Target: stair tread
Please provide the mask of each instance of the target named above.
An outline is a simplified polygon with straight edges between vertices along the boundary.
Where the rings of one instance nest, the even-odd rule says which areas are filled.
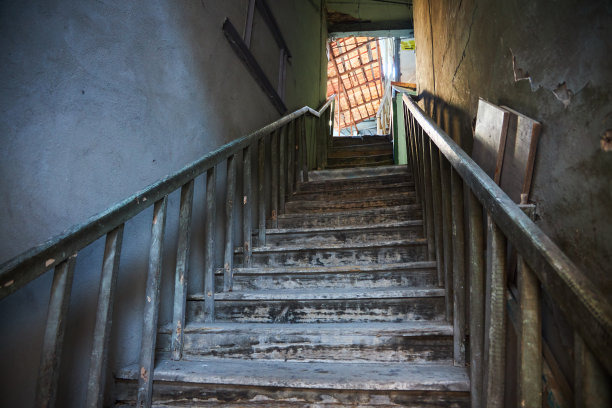
[[[382,165],[373,167],[369,166],[358,167],[354,167],[347,169],[336,169],[314,170],[309,172],[308,175],[309,181],[317,181],[330,180],[362,178],[373,177],[379,177],[392,174],[410,174],[407,167],[404,165]]]
[[[439,297],[445,295],[445,290],[441,288],[401,287],[384,287],[380,288],[369,288],[365,289],[353,288],[326,288],[304,289],[272,289],[248,291],[221,292],[215,293],[215,300],[323,300],[356,299],[386,299],[409,298]],[[195,293],[189,296],[189,300],[202,300],[206,297],[204,293]]]
[[[253,274],[288,274],[311,273],[319,273],[324,274],[348,272],[364,272],[387,271],[410,269],[431,268],[436,268],[436,261],[417,261],[415,262],[384,264],[356,265],[322,266],[288,266],[266,267],[256,267],[248,268],[234,267],[233,272],[234,276],[244,274],[244,275]],[[224,272],[223,268],[218,268],[217,273],[221,274]]]
[[[390,223],[379,223],[355,225],[343,226],[328,226],[314,227],[292,228],[270,228],[266,229],[266,235],[297,233],[310,233],[334,231],[358,231],[365,230],[388,229],[417,226],[423,225],[422,220],[409,220],[405,221],[402,221]]]
[[[283,252],[288,251],[326,250],[362,249],[367,248],[392,247],[418,245],[426,244],[427,240],[424,238],[414,238],[410,239],[404,239],[384,241],[373,241],[369,242],[365,241],[361,242],[342,243],[334,242],[332,243],[316,242],[310,245],[302,244],[298,245],[276,246],[262,246],[252,248],[252,253]],[[235,254],[243,254],[243,247],[235,247]]]
[[[289,362],[269,360],[255,360],[217,359],[194,361],[183,360],[177,361],[162,359],[156,365],[153,380],[203,384],[224,384],[272,387],[363,390],[449,391],[460,392],[469,392],[469,378],[466,368],[447,365],[393,363],[321,362]],[[117,378],[136,381],[140,374],[140,367],[136,363],[118,371]]]
[[[382,207],[360,208],[348,210],[335,211],[327,213],[285,213],[278,215],[278,219],[291,218],[298,218],[307,217],[314,218],[323,217],[327,215],[335,217],[340,217],[352,215],[356,216],[372,214],[376,214],[393,213],[414,211],[420,209],[421,205],[417,203],[409,204],[389,206]]]

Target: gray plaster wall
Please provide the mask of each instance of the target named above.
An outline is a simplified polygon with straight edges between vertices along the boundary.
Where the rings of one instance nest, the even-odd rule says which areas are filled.
[[[278,113],[230,47],[220,28],[227,16],[241,33],[246,19],[247,0],[126,1],[8,0],[0,2],[0,139],[0,263],[84,220],[214,149],[279,118]],[[52,273],[47,273],[0,303],[0,406],[32,406]],[[268,0],[294,58],[287,70],[286,104],[290,112],[304,105],[317,107],[324,101],[326,65],[323,43],[327,35],[320,0]],[[82,406],[85,389],[98,280],[104,246],[103,238],[79,253],[64,351],[58,406]],[[110,371],[138,361],[147,249],[152,210],[148,209],[126,225],[111,345]],[[261,18],[256,15],[251,48],[273,84],[277,85],[279,52]],[[168,277],[173,267],[179,194],[170,195],[163,295],[165,304],[171,301]],[[203,202],[204,180],[196,179],[196,202]],[[196,207],[193,219],[203,225],[204,212]],[[194,246],[204,247],[202,233],[194,233]],[[201,268],[201,256],[195,251],[195,268]],[[220,206],[224,186],[218,186]],[[160,318],[168,319],[167,304]],[[218,180],[222,180],[224,169],[219,169]]]
[[[422,105],[444,129],[469,152],[472,145],[472,121],[476,115],[479,96],[498,105],[506,105],[541,122],[543,127],[538,147],[530,199],[537,205],[537,223],[609,298],[612,293],[612,223],[609,218],[612,208],[612,152],[604,149],[603,137],[612,124],[612,10],[609,1],[576,2],[572,1],[536,2],[525,0],[501,1],[436,1],[416,0],[414,6],[418,90],[422,97]],[[572,349],[572,334],[557,317],[547,320],[549,339],[571,383],[573,371],[566,361]],[[556,314],[554,307],[547,317]]]

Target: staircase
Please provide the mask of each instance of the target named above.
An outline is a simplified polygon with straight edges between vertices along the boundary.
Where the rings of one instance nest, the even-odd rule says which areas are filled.
[[[250,266],[245,265],[242,248],[235,249],[233,291],[216,293],[214,324],[205,313],[203,292],[188,296],[183,358],[178,361],[171,360],[171,327],[161,328],[158,335],[153,394],[153,406],[254,406],[269,407],[396,406],[461,407],[469,405],[469,381],[466,368],[453,366],[453,328],[445,315],[445,291],[438,285],[435,262],[427,260],[421,209],[410,172],[403,166],[379,165],[388,163],[391,144],[385,139],[375,137],[366,139],[345,138],[335,144],[329,157],[329,169],[309,172],[309,182],[299,183],[296,191],[288,197],[284,213],[274,220],[268,220],[265,245],[254,240]],[[135,364],[116,373],[114,399],[117,406],[130,406],[136,403],[139,369]],[[223,270],[216,272],[216,288],[223,288]]]

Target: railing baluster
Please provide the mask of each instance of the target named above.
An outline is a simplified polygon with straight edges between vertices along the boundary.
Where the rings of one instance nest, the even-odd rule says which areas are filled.
[[[302,177],[301,181],[306,182],[308,181],[308,171],[309,167],[308,158],[308,148],[306,132],[306,116],[304,115],[300,117],[300,136],[302,163]]]
[[[423,171],[425,200],[426,208],[424,208],[426,221],[426,231],[428,260],[432,261],[436,259],[434,222],[433,205],[431,170],[429,148],[429,137],[423,132],[421,132],[422,143]]]
[[[189,268],[192,211],[193,203],[194,181],[193,179],[182,187],[179,214],[179,225],[175,276],[173,318],[172,345],[172,360],[179,360],[182,358],[183,345],[183,330],[185,326],[185,313],[187,293],[187,287]]]
[[[287,175],[286,156],[286,137],[287,127],[286,126],[279,130],[279,212],[284,214],[285,207]]]
[[[542,398],[542,360],[541,315],[539,281],[533,272],[519,255],[517,262],[518,267],[517,284],[520,298],[519,302],[520,312],[518,340],[519,344],[519,361],[518,390],[519,406],[528,407],[540,405]]]
[[[216,189],[215,166],[207,170],[206,181],[206,225],[205,258],[205,274],[204,279],[205,301],[204,307],[205,311],[205,322],[214,322],[215,318],[215,313],[214,296],[215,292],[214,269],[215,246],[216,242],[215,232],[216,210]]]
[[[225,234],[224,265],[223,291],[231,291],[233,286],[233,270],[234,248],[234,205],[236,193],[236,155],[231,155],[227,160],[227,184],[225,213],[226,217]]]
[[[486,407],[503,407],[504,403],[505,371],[506,318],[506,238],[489,215],[488,222],[487,263],[485,309],[485,343],[484,402]]]
[[[162,262],[162,256],[168,196],[166,196],[155,203],[153,220],[146,287],[143,320],[143,329],[139,361],[140,367],[138,389],[138,407],[150,407],[152,402],[152,395],[154,368],[155,350],[157,335],[157,328],[159,308],[159,298]]]
[[[574,408],[612,407],[612,389],[610,386],[610,376],[585,343],[581,336],[575,331],[574,338],[574,362],[575,366],[574,379]]]
[[[472,191],[468,189],[469,193],[469,243],[468,247],[470,296],[469,316],[470,324],[470,372],[471,404],[472,408],[480,408],[484,407],[482,400],[483,372],[484,337],[484,279],[484,248],[483,209]]]
[[[105,246],[99,291],[95,325],[89,371],[86,401],[85,407],[102,407],[103,401],[107,362],[108,348],[112,323],[112,312],[121,251],[124,225],[122,224],[107,234]]]
[[[271,141],[271,179],[272,179],[271,184],[271,214],[273,223],[273,227],[278,228],[279,202],[279,151],[278,147],[279,141],[279,136],[280,132],[278,130],[273,133]]]
[[[258,147],[258,222],[259,220],[258,229],[258,246],[266,246],[266,223],[265,176],[265,165],[266,141],[265,143],[266,136],[264,136],[259,140]]]
[[[452,238],[452,218],[451,195],[451,167],[446,158],[442,154],[440,157],[441,200],[443,247],[445,285],[446,315],[449,322],[453,322],[453,300],[454,292],[452,247],[453,243]]]
[[[456,171],[451,170],[452,234],[453,248],[453,288],[454,310],[453,314],[454,336],[454,363],[458,366],[465,366],[465,341],[466,337],[465,322],[466,317],[465,286],[465,270],[464,266],[465,258],[464,234],[463,187],[463,181]]]
[[[251,149],[249,145],[243,149],[243,215],[243,267],[250,267],[251,263],[252,243],[252,215],[251,211],[252,191],[252,179],[251,175],[252,171],[251,160]]]
[[[424,169],[423,158],[423,150],[422,146],[423,136],[423,131],[421,127],[417,124],[415,136],[415,144],[417,163],[417,176],[422,213],[423,225],[423,234],[427,237],[427,220],[426,211],[427,207],[426,202],[426,196],[424,184],[424,178],[423,173]]]
[[[288,124],[287,151],[287,194],[288,196],[292,195],[294,190],[295,168],[294,157],[295,159],[295,121]]]
[[[76,261],[76,254],[75,254],[55,267],[47,318],[37,385],[35,407],[55,407],[56,393],[58,384],[64,334]]]
[[[442,287],[445,285],[444,266],[445,260],[443,250],[443,235],[442,212],[441,203],[442,199],[439,156],[438,150],[434,143],[428,140],[430,153],[432,197],[433,199],[433,212],[435,235],[435,243],[436,263],[438,278],[438,285]]]

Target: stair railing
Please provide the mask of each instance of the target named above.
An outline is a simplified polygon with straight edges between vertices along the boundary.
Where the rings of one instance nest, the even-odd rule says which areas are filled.
[[[266,217],[274,219],[283,212],[286,196],[293,192],[298,181],[307,180],[308,170],[323,166],[327,158],[327,147],[332,96],[318,111],[304,107],[250,134],[225,145],[97,215],[40,245],[21,254],[0,266],[0,300],[18,290],[47,271],[54,270],[36,393],[36,406],[54,407],[59,377],[63,339],[77,255],[81,250],[101,237],[106,236],[85,406],[100,407],[103,401],[114,295],[121,253],[124,224],[149,207],[154,205],[144,303],[144,320],[139,362],[138,407],[151,407],[155,351],[157,337],[163,245],[169,195],[180,189],[179,225],[175,279],[173,315],[172,358],[181,359],[186,304],[194,187],[194,180],[206,172],[206,231],[204,284],[207,321],[214,320],[215,225],[218,215],[225,215],[224,274],[223,291],[231,290],[234,249],[233,230],[242,228],[243,253],[246,265],[250,262],[253,226],[256,221],[260,245],[265,243]],[[227,167],[225,214],[217,214],[215,206],[216,169],[225,163]],[[242,223],[233,216],[237,187],[237,162],[240,156],[243,162],[242,218]],[[257,155],[257,176],[252,175],[252,156]],[[266,160],[266,145],[270,147],[271,162]],[[257,180],[257,195],[253,191],[253,179]],[[257,205],[257,214],[252,213]]]
[[[559,307],[574,331],[575,371],[574,398],[575,406],[611,406],[609,376],[612,371],[612,307],[608,300],[584,274],[481,169],[408,95],[404,95],[405,123],[410,165],[415,176],[418,194],[424,209],[424,227],[428,241],[428,255],[431,260],[438,259],[439,276],[447,291],[447,315],[454,325],[454,364],[460,366],[467,365],[466,349],[469,353],[472,407],[504,407],[506,366],[512,362],[506,360],[506,317],[515,325],[518,336],[517,364],[518,380],[517,388],[519,407],[539,407],[542,403],[542,350],[541,291],[546,292]],[[517,291],[509,290],[507,284],[507,242],[517,251]]]

